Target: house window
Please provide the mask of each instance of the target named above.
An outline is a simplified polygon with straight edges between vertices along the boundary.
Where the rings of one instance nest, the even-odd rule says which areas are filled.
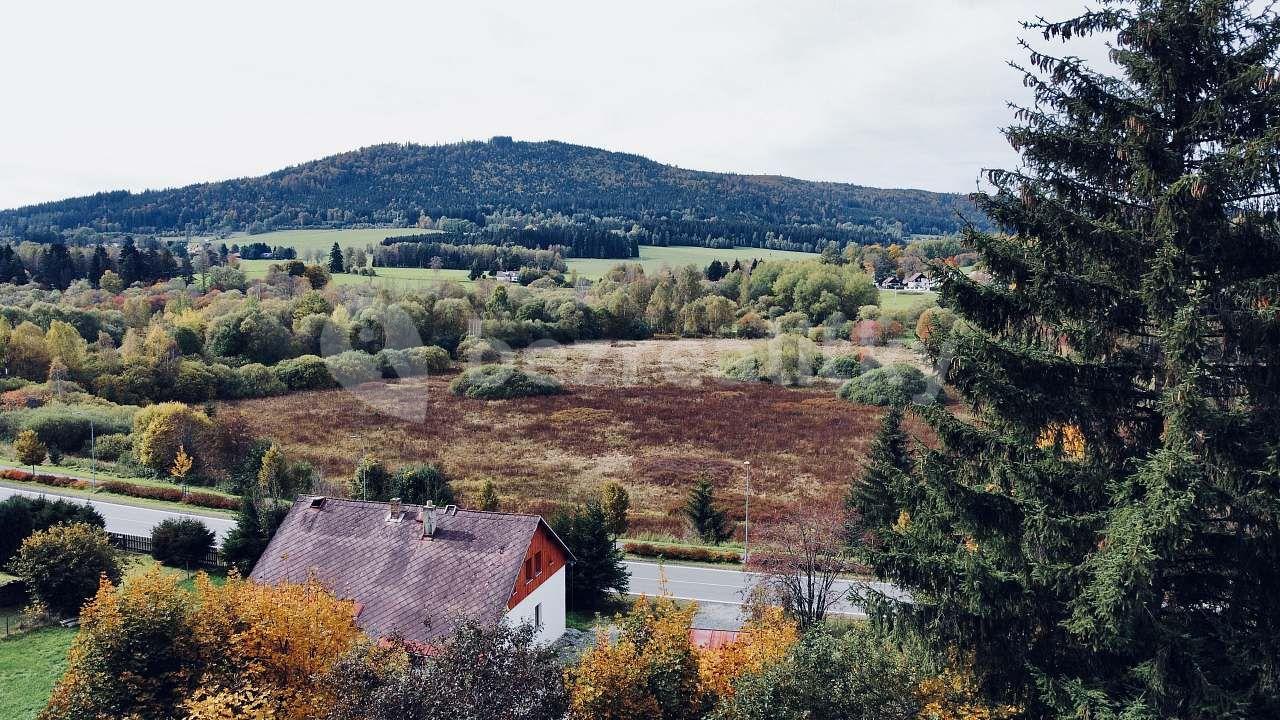
[[[535,629],[541,629],[543,624],[542,619],[542,613],[540,604],[536,604],[534,607],[534,625]]]
[[[542,555],[540,551],[535,553],[534,560],[534,568],[535,574],[540,576],[543,572],[543,568]]]
[[[532,567],[533,561],[530,559],[526,559],[524,565],[524,572],[526,579],[526,583],[530,582],[534,579],[534,575]]]

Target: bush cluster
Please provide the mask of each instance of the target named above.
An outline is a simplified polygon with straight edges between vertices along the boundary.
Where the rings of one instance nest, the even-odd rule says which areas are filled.
[[[454,394],[475,399],[495,400],[558,394],[563,390],[561,384],[550,376],[524,371],[516,367],[504,365],[488,365],[469,369],[451,383],[450,389]]]
[[[839,397],[854,403],[885,406],[912,402],[927,390],[927,381],[922,371],[914,365],[903,363],[898,363],[868,371],[844,383],[838,390]]]

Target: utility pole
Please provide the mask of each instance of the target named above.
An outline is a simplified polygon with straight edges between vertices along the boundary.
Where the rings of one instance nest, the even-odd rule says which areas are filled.
[[[744,543],[743,564],[745,566],[749,559],[749,523],[750,521],[749,510],[751,475],[751,462],[748,460],[744,462],[746,474],[746,482],[744,504],[745,504],[744,519]]]
[[[95,425],[92,417],[89,417],[91,441],[91,487],[96,491],[96,474],[97,470],[96,459],[96,448]]]

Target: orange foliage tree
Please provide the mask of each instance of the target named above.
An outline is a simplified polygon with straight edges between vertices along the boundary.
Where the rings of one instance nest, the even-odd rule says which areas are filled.
[[[193,621],[194,636],[207,662],[201,682],[186,706],[191,720],[212,720],[225,717],[298,719],[318,717],[334,700],[318,680],[359,638],[353,603],[339,600],[316,582],[263,586],[233,576],[220,588],[204,577],[197,579],[197,592],[202,604]]]
[[[723,698],[732,695],[734,682],[743,675],[758,673],[767,666],[784,658],[798,639],[797,625],[780,608],[768,607],[744,625],[739,636],[734,642],[719,648],[700,650],[698,654],[700,679],[704,692]]]
[[[696,720],[708,708],[707,698],[700,686],[698,658],[689,636],[696,606],[681,607],[669,598],[639,598],[627,616],[619,618],[619,636],[612,642],[604,630],[598,631],[596,643],[567,674],[570,696],[570,720]]]
[[[72,647],[67,670],[54,691],[39,720],[139,719],[185,717],[191,720],[234,718],[293,720],[324,717],[334,698],[322,677],[353,646],[359,636],[351,603],[338,600],[317,583],[263,587],[232,576],[219,588],[203,574],[198,575],[194,595],[180,587],[176,578],[156,569],[128,581],[119,590],[105,580],[81,614],[81,629]]]

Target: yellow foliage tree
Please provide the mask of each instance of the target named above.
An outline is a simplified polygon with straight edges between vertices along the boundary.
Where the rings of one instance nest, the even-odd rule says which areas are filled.
[[[205,673],[186,707],[191,720],[213,720],[217,718],[276,718],[292,720],[320,717],[334,699],[320,679],[360,636],[352,602],[339,600],[318,583],[284,584],[275,587],[261,586],[233,575],[221,588],[202,576],[197,581],[197,595],[201,598],[200,611],[193,619],[193,632],[205,661]]]
[[[917,716],[919,720],[1004,720],[1019,716],[1018,708],[1011,706],[992,706],[984,703],[972,671],[972,661],[951,667],[939,675],[926,678],[917,684],[916,693],[921,708]]]
[[[45,342],[50,359],[61,360],[73,377],[79,376],[83,372],[87,358],[87,342],[72,325],[60,320],[52,320],[45,338]]]
[[[178,482],[183,481],[191,470],[193,465],[192,457],[185,451],[185,446],[180,445],[173,464],[170,469],[170,474],[173,479]]]
[[[1037,440],[1037,446],[1043,449],[1059,448],[1063,456],[1072,460],[1080,460],[1084,458],[1087,443],[1079,426],[1072,424],[1053,423],[1043,430]]]
[[[797,641],[799,636],[795,623],[786,616],[782,609],[775,607],[766,607],[760,615],[745,624],[738,638],[731,644],[718,648],[698,651],[699,675],[703,691],[722,698],[732,695],[734,682],[743,675],[759,673],[767,666],[784,658]]]
[[[193,453],[193,465],[202,467],[208,464],[210,452],[217,439],[213,422],[203,411],[191,408],[180,402],[165,402],[146,407],[136,413],[134,418],[133,431],[138,458],[141,463],[159,472],[164,472],[172,468],[180,450]]]
[[[598,633],[595,644],[567,674],[570,697],[570,720],[695,720],[708,706],[708,698],[701,689],[697,655],[688,636],[697,605],[681,607],[669,598],[648,599],[639,598],[627,616],[619,619],[620,632],[616,641],[611,641],[605,632]]]

